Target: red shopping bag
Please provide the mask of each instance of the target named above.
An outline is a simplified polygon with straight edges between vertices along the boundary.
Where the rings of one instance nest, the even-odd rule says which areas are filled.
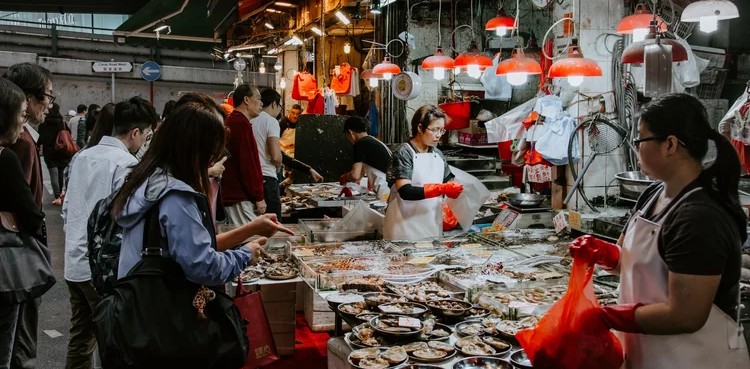
[[[598,317],[599,305],[594,294],[592,280],[593,264],[579,258],[575,258],[573,264],[567,292],[560,301],[556,302],[537,324],[534,328],[518,331],[516,337],[536,369],[618,369],[623,363],[623,349],[618,339]]]
[[[455,215],[450,207],[447,203],[442,203],[443,217],[443,231],[449,231],[454,229],[458,225],[458,221]]]
[[[242,369],[253,369],[270,364],[279,359],[278,352],[274,342],[269,322],[265,311],[260,292],[248,292],[244,287],[240,279],[238,277],[238,285],[235,294],[234,303],[240,311],[241,315],[248,323],[246,327],[246,333],[248,337],[249,343],[248,357]]]

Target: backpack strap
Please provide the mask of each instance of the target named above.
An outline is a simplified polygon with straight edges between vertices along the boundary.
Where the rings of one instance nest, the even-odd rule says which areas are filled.
[[[143,235],[143,243],[142,256],[163,256],[166,252],[164,245],[162,241],[163,239],[160,232],[159,217],[159,202],[148,210],[145,216],[144,222],[145,220]]]

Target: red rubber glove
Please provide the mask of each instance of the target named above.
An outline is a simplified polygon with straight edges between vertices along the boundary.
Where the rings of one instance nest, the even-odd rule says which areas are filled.
[[[343,187],[340,193],[339,192],[339,197],[347,197],[352,197],[353,195],[352,190],[347,187]]]
[[[348,182],[347,179],[347,173],[343,173],[339,178],[339,183],[340,185],[344,185]]]
[[[432,198],[444,195],[443,184],[426,184],[423,186],[425,198]]]
[[[643,331],[638,325],[635,319],[635,310],[644,304],[640,303],[633,304],[626,304],[600,307],[600,316],[608,327],[615,330],[628,333],[643,333]]]
[[[606,270],[611,270],[616,268],[619,264],[620,250],[619,246],[609,242],[602,240],[590,235],[587,235],[576,238],[569,246],[569,251],[573,258],[582,258],[587,261],[596,263]]]
[[[443,184],[443,190],[446,196],[453,199],[459,197],[463,190],[463,186],[459,183],[451,181],[447,183]]]

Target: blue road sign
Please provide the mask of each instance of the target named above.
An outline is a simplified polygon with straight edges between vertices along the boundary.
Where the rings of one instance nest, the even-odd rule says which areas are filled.
[[[140,70],[140,74],[143,79],[147,81],[154,81],[160,78],[161,73],[161,69],[160,65],[153,61],[147,61],[141,66]]]

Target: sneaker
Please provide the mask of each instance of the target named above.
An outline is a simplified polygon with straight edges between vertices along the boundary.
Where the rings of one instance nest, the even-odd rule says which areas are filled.
[[[52,203],[53,205],[60,206],[62,205],[62,198],[59,198],[55,199]]]

